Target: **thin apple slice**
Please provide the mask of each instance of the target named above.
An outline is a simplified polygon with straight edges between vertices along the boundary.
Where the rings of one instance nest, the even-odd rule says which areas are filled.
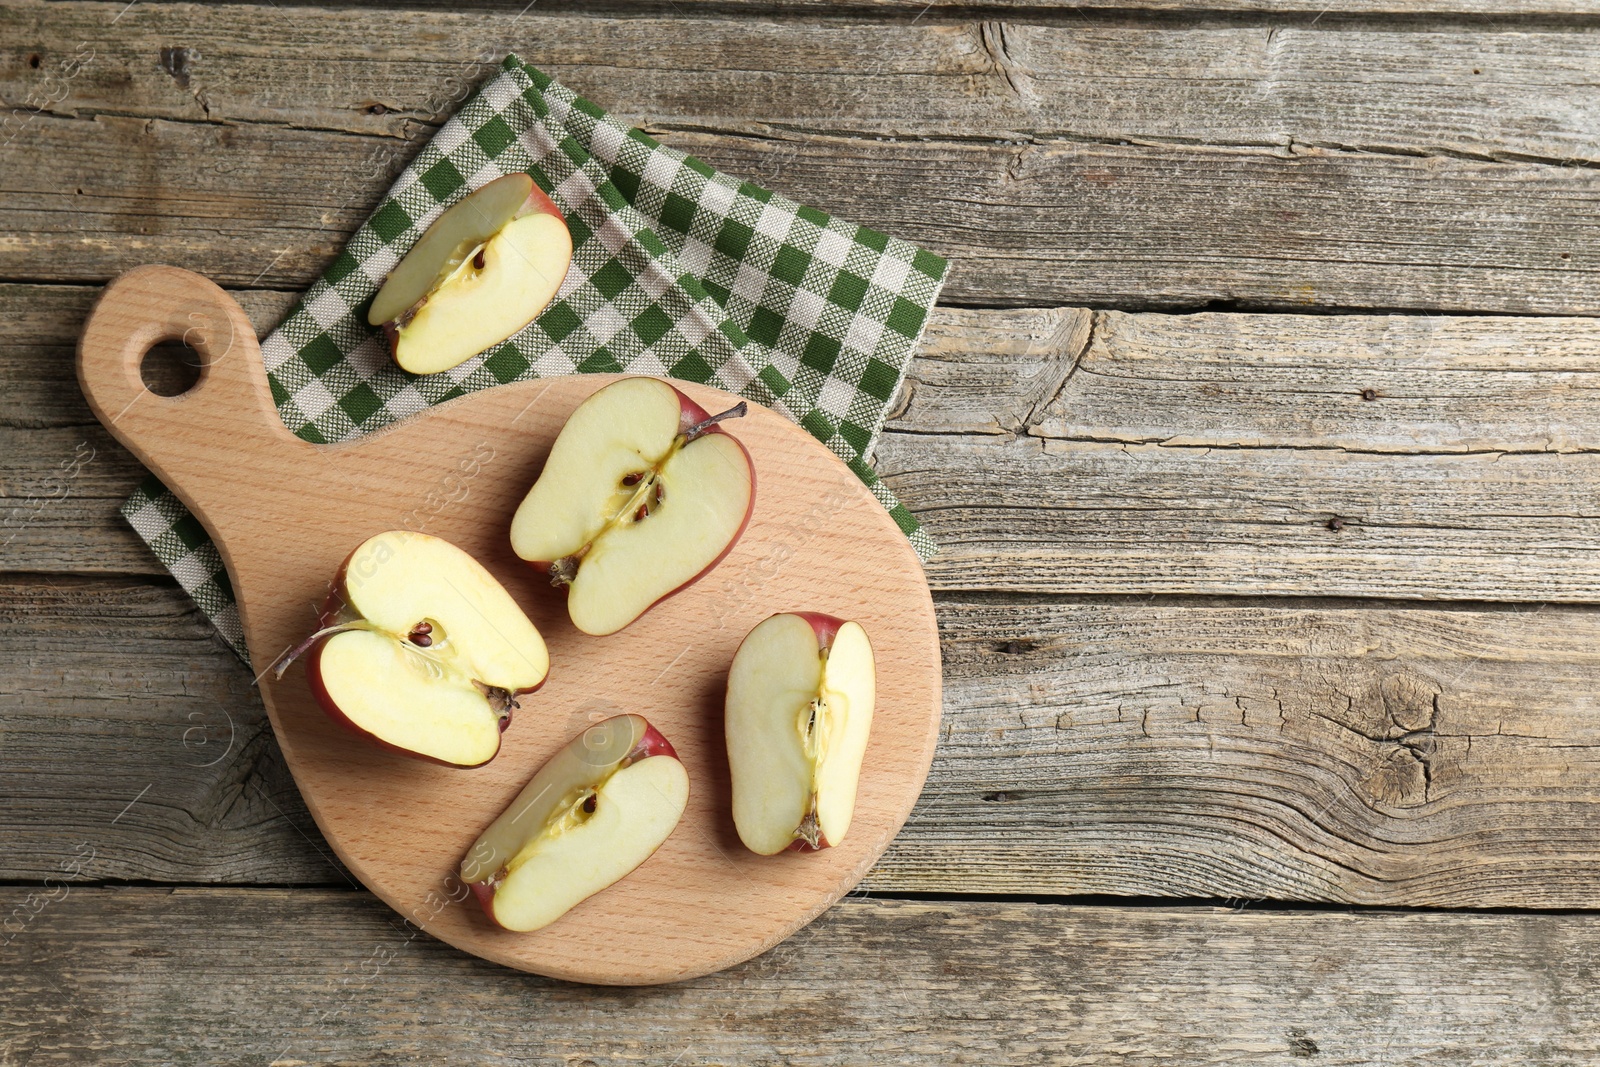
[[[577,407],[561,430],[539,477],[513,518],[510,540],[518,556],[549,572],[555,585],[568,587],[568,613],[579,630],[603,636],[622,629],[659,601],[703,576],[730,551],[747,524],[754,503],[755,473],[748,451],[718,421],[743,413],[743,405],[713,417],[666,382],[649,378],[625,378],[600,389]]]
[[[733,659],[727,690],[725,728],[733,790],[733,817],[740,839],[754,852],[767,856],[789,849],[821,849],[842,841],[851,823],[875,705],[875,665],[870,641],[861,625],[812,612],[769,616],[746,636]]]
[[[526,932],[549,925],[579,903],[624,878],[653,854],[674,830],[688,802],[688,775],[668,741],[639,715],[611,717],[584,732],[546,762],[503,814],[482,834],[462,862],[460,873],[492,920],[507,929]]]
[[[389,274],[375,296],[368,313],[368,322],[376,327],[401,317],[465,260],[468,254],[494,236],[524,208],[536,187],[530,175],[515,172],[490,181],[441,213]]]
[[[339,571],[319,629],[277,667],[279,675],[300,652],[312,650],[306,665],[312,690],[325,711],[338,722],[391,749],[454,766],[478,766],[493,758],[521,695],[536,690],[548,675],[549,655],[541,635],[501,585],[470,555],[441,538],[407,531],[390,531],[368,539],[351,554]]]
[[[369,323],[382,326],[397,364],[411,373],[428,374],[449,369],[520,331],[544,309],[557,293],[571,264],[572,238],[558,206],[524,174],[510,174],[490,182],[442,213],[384,281],[368,312]]]

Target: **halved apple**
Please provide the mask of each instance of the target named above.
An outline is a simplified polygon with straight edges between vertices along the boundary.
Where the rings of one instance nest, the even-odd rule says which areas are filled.
[[[518,556],[550,574],[553,585],[567,588],[569,615],[580,631],[603,636],[621,630],[656,603],[701,577],[729,552],[747,524],[754,504],[755,472],[748,450],[720,426],[721,421],[746,414],[744,402],[714,417],[663,380],[642,377],[622,379],[598,390],[577,407],[560,431],[540,476],[516,512],[511,527],[511,544]]]
[[[512,931],[533,931],[553,922],[582,901],[622,879],[649,858],[672,833],[688,803],[688,775],[670,743],[641,715],[620,715],[591,726],[543,764],[514,801],[478,839],[460,865],[460,876],[473,890],[490,920]]]
[[[875,705],[875,666],[871,644],[861,625],[818,613],[785,613],[768,617],[747,635],[734,656],[727,688],[725,728],[732,782],[733,818],[741,840],[756,854],[771,855],[787,849],[816,850],[840,843],[850,825]]]
[[[364,541],[340,567],[317,630],[282,659],[275,670],[280,679],[290,663],[308,650],[307,671],[313,694],[330,717],[387,748],[453,766],[476,767],[493,759],[520,696],[538,689],[548,675],[549,657],[541,635],[497,580],[465,551],[438,537],[407,531],[389,531]]]
[[[572,239],[561,211],[527,174],[513,173],[491,181],[442,213],[390,273],[371,304],[368,323],[383,327],[397,364],[411,373],[426,374],[447,370],[522,330],[547,306],[562,284],[572,260]]]

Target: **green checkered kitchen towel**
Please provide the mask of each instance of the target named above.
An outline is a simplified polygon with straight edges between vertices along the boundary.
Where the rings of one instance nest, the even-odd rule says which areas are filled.
[[[895,518],[924,559],[935,546],[869,467],[868,458],[948,269],[946,260],[903,241],[840,220],[724,174],[605,115],[599,108],[510,54],[499,71],[448,121],[403,173],[384,202],[261,347],[279,413],[290,430],[315,444],[347,440],[468,392],[518,380],[575,373],[624,372],[667,376],[709,384],[770,406],[803,426],[845,460]],[[575,243],[571,270],[556,300],[515,337],[450,371],[418,378],[397,369],[365,312],[383,279],[439,213],[470,190],[511,171],[529,173],[565,213]],[[202,527],[167,489],[151,477],[125,505],[122,512],[242,657],[246,646],[227,573]]]

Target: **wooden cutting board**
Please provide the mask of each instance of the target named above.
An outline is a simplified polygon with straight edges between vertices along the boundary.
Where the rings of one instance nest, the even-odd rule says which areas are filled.
[[[417,529],[455,542],[486,565],[522,605],[549,643],[550,679],[515,718],[496,760],[478,770],[449,769],[387,753],[335,725],[319,710],[300,667],[259,683],[278,741],[310,811],[339,857],[373,892],[427,933],[491,961],[563,979],[612,984],[659,984],[714,972],[767,950],[814,918],[861,879],[897,833],[920,794],[934,750],[941,707],[940,657],[933,607],[919,560],[886,512],[840,460],[787,419],[758,406],[729,428],[752,452],[757,472],[756,506],[747,532],[715,571],[618,634],[598,639],[577,632],[566,616],[563,596],[509,551],[508,524],[571,410],[613,376],[585,375],[513,384],[471,394],[351,443],[316,447],[289,434],[275,411],[252,326],[237,304],[211,281],[175,267],[151,266],[125,273],[108,286],[86,324],[77,358],[80,382],[96,415],[123,444],[175,491],[214,537],[231,576],[255,670],[262,670],[310,631],[338,564],[363,539],[388,529]],[[862,622],[878,655],[878,704],[852,828],[843,844],[819,853],[758,857],[743,849],[732,824],[721,706],[727,669],[741,637],[768,614],[811,609]],[[493,928],[453,873],[462,855],[548,756],[593,722],[624,712],[643,713],[674,743],[690,774],[692,795],[686,814],[666,844],[633,874],[535,934]],[[167,399],[144,389],[138,368],[151,345],[177,338],[200,353],[203,375],[189,392]],[[738,399],[715,389],[674,383],[710,411],[722,410]]]

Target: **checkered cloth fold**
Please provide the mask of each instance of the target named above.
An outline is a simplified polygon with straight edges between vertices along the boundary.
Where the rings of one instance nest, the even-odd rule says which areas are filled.
[[[889,511],[924,559],[936,549],[914,518],[879,481],[867,461],[947,271],[947,261],[903,241],[840,220],[724,174],[627,126],[512,55],[410,163],[385,200],[262,346],[272,392],[286,426],[315,444],[347,440],[468,392],[514,381],[575,373],[622,372],[668,376],[712,385],[771,407],[797,422],[844,459]],[[380,283],[437,215],[472,189],[512,171],[529,173],[565,213],[575,244],[571,270],[556,300],[515,337],[449,371],[417,378],[398,369],[365,314]],[[126,503],[122,512],[242,657],[247,653],[225,567],[204,529],[153,476]]]

